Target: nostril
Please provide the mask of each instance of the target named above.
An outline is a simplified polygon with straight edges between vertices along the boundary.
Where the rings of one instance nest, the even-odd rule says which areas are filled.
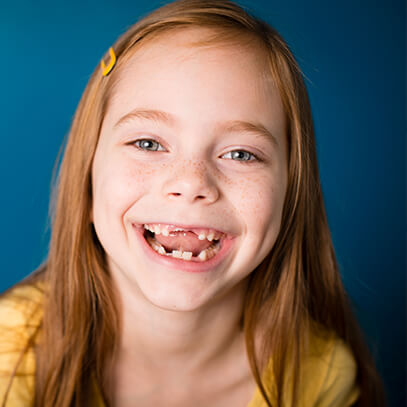
[[[197,200],[204,200],[208,198],[204,195],[198,195],[194,198]],[[181,193],[173,192],[171,193],[170,194],[170,195],[176,197],[184,195]]]
[[[215,185],[207,185],[202,183],[198,183],[194,180],[187,179],[183,181],[171,181],[167,184],[163,185],[163,195],[170,199],[174,199],[178,200],[183,198],[189,202],[208,202],[208,203],[216,201],[218,197],[218,193],[217,189]]]

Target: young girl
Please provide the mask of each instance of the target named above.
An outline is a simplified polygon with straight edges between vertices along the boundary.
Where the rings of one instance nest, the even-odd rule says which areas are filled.
[[[307,407],[384,406],[384,397],[380,381],[352,313],[338,271],[321,196],[310,106],[299,68],[283,39],[270,27],[227,0],[181,0],[163,7],[134,25],[113,46],[92,75],[76,113],[59,173],[49,258],[43,267],[3,295],[0,304],[0,398],[3,406],[138,406],[198,406],[225,407],[302,406]]]

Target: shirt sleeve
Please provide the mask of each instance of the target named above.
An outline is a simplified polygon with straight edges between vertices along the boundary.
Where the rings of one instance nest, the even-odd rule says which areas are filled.
[[[0,300],[0,405],[6,400],[5,407],[26,407],[32,406],[34,390],[35,360],[32,348],[26,346],[31,335],[38,326],[38,318],[35,312],[38,308],[38,304],[32,301],[29,294],[32,294],[25,289],[18,288],[7,294],[2,296]]]

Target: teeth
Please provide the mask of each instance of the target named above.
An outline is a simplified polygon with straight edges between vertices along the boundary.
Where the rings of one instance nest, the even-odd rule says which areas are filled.
[[[163,234],[162,235],[167,237],[171,235],[168,229],[168,225],[155,224],[153,225],[146,224],[145,223],[144,228],[157,235]],[[204,232],[200,232],[198,236],[198,239],[202,241],[206,239],[211,242],[214,240],[218,240],[220,239],[222,235],[215,231],[209,229],[209,233]],[[184,229],[180,228],[176,228],[170,231],[172,232],[176,232],[185,231]]]
[[[200,240],[204,240],[207,239],[209,241],[213,241],[215,238],[215,233],[214,231],[210,231],[206,236],[206,234],[202,232],[198,235],[198,239]],[[216,234],[216,238],[218,239],[221,237]]]
[[[215,231],[210,231],[206,236],[206,234],[202,232],[198,235],[198,239],[200,240],[204,240],[206,239],[212,242],[216,237],[216,240],[219,240],[221,236],[217,233],[213,232]]]
[[[183,252],[182,254],[182,258],[185,260],[191,260],[192,256],[192,252]]]
[[[188,261],[192,260],[193,256],[196,260],[197,258],[201,261],[206,261],[213,257],[217,254],[220,249],[220,244],[213,245],[206,249],[201,251],[197,257],[194,257],[192,252],[185,252],[181,250],[174,250],[170,253],[167,253],[164,247],[160,244],[152,237],[148,237],[147,240],[151,247],[157,252],[161,255],[171,256],[171,257]]]
[[[206,250],[201,251],[199,255],[198,254],[198,258],[202,261],[206,261],[208,252],[207,248]]]
[[[182,251],[178,251],[174,250],[172,252],[172,257],[177,258],[182,258],[183,256],[182,257],[183,252]]]
[[[166,253],[165,248],[154,239],[155,238],[148,237],[147,240],[151,247],[156,251],[161,254],[165,254]]]
[[[218,243],[214,245],[212,245],[206,249],[201,251],[197,257],[202,261],[206,261],[210,259],[216,255],[219,252],[220,248],[220,244]]]

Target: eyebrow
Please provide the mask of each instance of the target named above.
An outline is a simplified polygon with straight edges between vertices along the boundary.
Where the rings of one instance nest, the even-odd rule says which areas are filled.
[[[171,127],[176,127],[177,120],[174,116],[169,113],[162,111],[158,110],[142,109],[135,109],[130,112],[119,119],[114,126],[114,129],[130,121],[137,119],[141,119],[153,121],[160,123],[163,123]]]
[[[160,123],[162,123],[171,127],[177,127],[178,121],[175,116],[167,112],[156,110],[138,108],[133,110],[119,119],[114,126],[114,129],[130,121],[137,119],[154,121]],[[220,131],[229,132],[241,132],[250,133],[273,142],[271,143],[278,147],[278,142],[275,136],[263,125],[259,123],[255,123],[239,120],[232,120],[220,123],[217,126]]]

